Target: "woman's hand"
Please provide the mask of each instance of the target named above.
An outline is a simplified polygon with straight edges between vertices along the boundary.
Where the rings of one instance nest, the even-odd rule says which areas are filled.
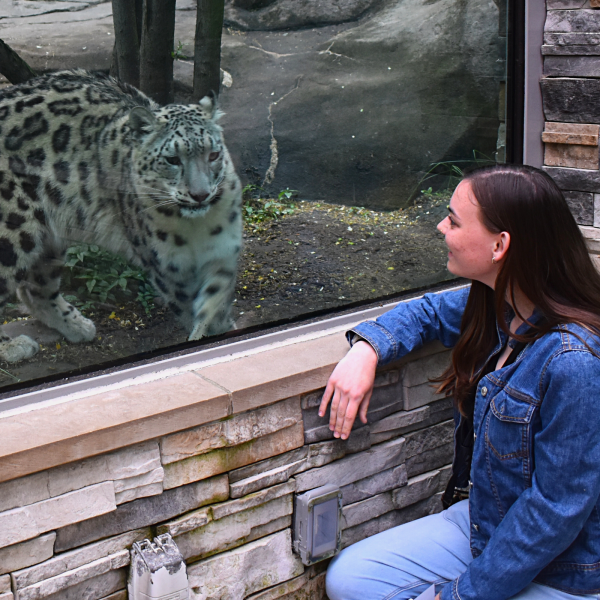
[[[324,416],[328,405],[331,400],[331,406],[329,427],[334,433],[334,437],[338,438],[347,439],[351,431],[357,412],[363,424],[367,422],[367,411],[372,393],[378,359],[377,354],[370,344],[362,340],[355,343],[348,353],[337,365],[328,381],[319,410],[319,416]]]

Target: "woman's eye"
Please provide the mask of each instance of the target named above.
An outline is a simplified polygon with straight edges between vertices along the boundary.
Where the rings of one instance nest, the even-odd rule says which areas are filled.
[[[167,156],[169,157],[165,157],[165,159],[169,164],[174,165],[181,165],[181,160],[176,156]]]
[[[211,152],[208,158],[210,162],[213,162],[219,158],[220,154],[220,152]]]

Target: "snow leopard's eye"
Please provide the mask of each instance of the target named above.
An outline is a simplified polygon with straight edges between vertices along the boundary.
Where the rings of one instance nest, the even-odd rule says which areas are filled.
[[[165,157],[165,159],[169,164],[177,166],[177,165],[181,165],[181,160],[176,156],[167,156],[169,157]]]
[[[210,162],[214,162],[215,161],[219,158],[220,154],[220,152],[211,152],[209,155],[208,159]]]

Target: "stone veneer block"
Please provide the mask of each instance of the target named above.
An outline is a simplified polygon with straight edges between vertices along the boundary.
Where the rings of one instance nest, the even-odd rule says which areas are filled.
[[[10,575],[3,575],[5,576],[0,576],[0,594],[2,594],[11,591],[11,579]]]
[[[161,465],[143,474],[122,479],[116,479],[114,482],[115,491],[117,494],[158,483],[162,483],[164,476],[164,471]]]
[[[556,123],[546,122],[545,130],[542,134],[542,140],[545,144],[544,164],[549,166],[566,167],[582,169],[598,169],[599,165],[598,143],[599,125],[572,123]]]
[[[18,590],[18,596],[19,600],[38,600],[56,595],[66,589],[88,581],[92,579],[127,566],[130,561],[129,549],[123,551],[97,560],[62,574]]]
[[[106,596],[100,600],[127,600],[127,590],[124,589],[114,593],[109,596]]]
[[[451,469],[452,468],[448,467],[444,469],[431,471],[409,479],[408,484],[404,487],[393,491],[393,504],[395,509],[401,509],[428,498],[437,493],[442,492],[449,478]]]
[[[156,477],[157,469],[161,469],[160,452],[156,440],[124,448],[116,452],[105,454],[52,469],[49,473],[49,488],[51,496],[56,496],[97,483],[110,480],[119,481],[115,485],[115,493],[135,487],[136,478],[142,478],[153,472],[152,480],[144,479],[139,479],[139,485],[145,485],[163,480]]]
[[[293,449],[302,446],[304,442],[304,435],[302,422],[298,422],[293,426],[259,438],[231,447],[216,450],[164,466],[165,471],[164,488],[169,489],[181,486],[213,476]]]
[[[414,477],[423,473],[446,466],[452,462],[454,454],[454,443],[450,442],[442,446],[437,447],[411,457],[406,460],[406,464],[407,474],[409,478]]]
[[[544,30],[546,32],[568,33],[573,32],[586,32],[595,33],[600,32],[600,15],[597,11],[589,9],[582,9],[578,10],[548,10]]]
[[[13,572],[45,561],[53,556],[54,542],[57,535],[53,532],[31,540],[0,549],[0,575]]]
[[[257,473],[246,479],[240,480],[230,484],[230,496],[235,499],[272,485],[286,481],[293,475],[330,463],[343,457],[347,454],[349,449],[356,451],[370,449],[370,437],[358,434],[364,432],[368,433],[368,429],[363,429],[353,433],[349,440],[336,439],[309,445],[304,459],[298,460],[271,470],[261,472],[256,468],[260,465],[266,466],[267,461],[246,467],[248,473]],[[230,481],[233,475],[234,471],[230,476]]]
[[[406,445],[406,455],[407,459],[452,442],[454,438],[454,420],[448,420],[437,425],[414,432],[405,435]]]
[[[121,448],[124,440],[134,444],[226,417],[230,410],[230,401],[227,393],[193,373],[184,373],[172,377],[101,393],[88,397],[44,407],[27,413],[27,420],[20,414],[0,418],[0,439],[4,440],[0,448],[0,481],[12,480],[27,474],[62,465]],[[48,427],[48,423],[61,425]]]
[[[598,47],[594,46],[589,47],[595,50],[595,54],[582,56],[570,55],[546,55],[544,59],[543,72],[545,76],[554,77],[600,77],[600,68],[597,57],[598,51]]]
[[[289,526],[293,509],[293,495],[289,494],[266,503],[225,517],[221,519],[210,521],[205,525],[194,530],[175,537],[178,547],[186,561],[193,561],[237,547],[249,541]]]
[[[306,445],[297,449],[242,467],[229,472],[229,482],[235,482],[261,474],[276,468],[288,465],[304,459],[309,455],[309,446]]]
[[[588,45],[542,45],[542,54],[545,57],[563,57],[568,56],[579,57],[583,56],[588,57],[592,57],[600,55],[600,45],[596,44],[592,44]],[[566,36],[570,34],[562,34]],[[544,69],[546,66],[544,63]]]
[[[596,228],[600,228],[600,194],[593,194],[593,212],[594,210],[593,227]]]
[[[382,471],[371,476],[347,485],[341,488],[343,505],[355,503],[365,499],[406,485],[408,481],[406,466],[402,464],[396,467]]]
[[[543,170],[547,172],[554,180],[561,190],[581,191],[585,192],[600,193],[600,171],[596,170],[586,170],[569,168],[553,167],[543,167]]]
[[[295,481],[291,481],[249,495],[238,499],[228,501],[211,507],[213,516],[215,520],[255,507],[280,497],[294,493],[296,488]]]
[[[542,53],[547,49],[553,48],[558,54],[562,51],[566,53],[571,49],[590,48],[596,47],[600,45],[600,33],[584,32],[570,32],[566,33],[552,32],[544,32],[544,44],[542,47]],[[586,54],[585,50],[579,54]],[[576,50],[573,54],[577,54]]]
[[[12,545],[38,536],[49,531],[114,511],[116,507],[113,482],[105,482],[52,498],[27,506],[0,513],[0,547]]]
[[[5,593],[0,593],[0,600],[14,600],[14,596],[13,596],[12,592],[7,592]]]
[[[595,213],[594,212],[594,197],[592,193],[571,191],[565,191],[563,194],[572,213],[576,221],[580,225],[585,225],[590,226],[594,224]]]
[[[357,525],[371,520],[389,512],[396,508],[394,505],[392,491],[388,491],[355,503],[344,506],[343,511],[344,529],[353,527]]]
[[[441,493],[436,495],[401,510],[393,510],[372,520],[362,523],[354,527],[346,529],[342,532],[342,547],[344,548],[366,538],[376,534],[428,515],[442,511],[441,498]]]
[[[548,143],[574,145],[598,146],[600,129],[600,125],[591,124],[546,122],[544,131],[542,134],[542,141]]]
[[[21,507],[32,504],[50,498],[50,493],[48,485],[48,472],[42,472],[2,483],[0,483],[0,513],[17,507]]]
[[[315,389],[325,386],[329,376],[335,366],[347,353],[348,347],[346,340],[339,332],[316,339],[305,341],[284,347],[264,351],[237,361],[232,361],[203,368],[196,372],[208,380],[217,384],[231,393],[233,414],[245,411],[303,393],[307,389]],[[264,365],[270,365],[267,370]]]
[[[580,230],[583,235],[588,249],[591,254],[600,254],[600,229],[594,227],[580,226]]]
[[[325,589],[325,573],[320,574],[315,577],[311,578],[309,573],[305,573],[299,577],[283,583],[267,590],[248,597],[247,600],[327,600]]]
[[[217,504],[186,514],[179,518],[171,522],[158,526],[157,530],[158,534],[169,533],[173,538],[203,526],[210,521],[215,520],[253,508],[282,496],[294,493],[295,489],[295,482],[291,481],[284,484],[273,487],[238,499]]]
[[[117,505],[123,504],[137,499],[161,494],[164,491],[162,483],[154,483],[125,490],[116,494],[115,495]]]
[[[83,581],[44,598],[44,600],[102,600],[125,588],[127,584],[127,580],[128,568],[120,568],[122,569],[113,570],[101,575]]]
[[[291,531],[288,529],[237,548],[188,566],[188,576],[190,584],[190,600],[242,600],[248,596],[259,591],[297,577],[305,571],[299,558],[291,552]]]
[[[143,528],[112,538],[57,555],[43,563],[11,573],[14,587],[18,590],[61,575],[65,573],[94,562],[119,553],[129,548],[134,542],[153,537],[151,528]]]
[[[430,410],[429,406],[425,406],[409,411],[399,411],[371,425],[371,433],[373,434],[396,430],[408,427],[412,425],[418,424],[426,420],[430,415]]]
[[[444,398],[443,396],[435,393],[434,386],[429,382],[430,378],[438,376],[447,368],[450,358],[450,352],[446,351],[415,361],[408,363],[404,369],[403,380],[404,402],[403,410],[408,411],[421,407],[431,402]]]
[[[569,145],[546,143],[544,147],[544,164],[550,166],[565,167],[583,169],[598,169],[599,165],[598,147],[579,145]]]
[[[579,123],[588,124],[600,123],[600,80],[592,78],[549,77],[541,79],[542,97],[545,117],[547,121]]]
[[[120,506],[111,513],[57,530],[55,552],[62,552],[100,539],[163,522],[206,505],[226,500],[228,496],[228,479],[226,474],[187,486],[167,491],[160,495],[140,499]]]
[[[299,474],[295,476],[297,488],[297,492],[301,492],[330,483],[342,486],[349,484],[379,472],[399,465],[405,461],[405,441],[403,437],[373,447],[363,453],[351,455],[329,464]]]
[[[300,407],[300,398],[297,396],[253,411],[240,414],[227,419],[168,436],[161,440],[161,449],[162,461],[165,465],[227,446],[235,446],[292,426],[302,420],[302,413]]]
[[[589,5],[589,0],[546,0],[546,6],[547,10],[558,9],[578,9],[590,6]]]

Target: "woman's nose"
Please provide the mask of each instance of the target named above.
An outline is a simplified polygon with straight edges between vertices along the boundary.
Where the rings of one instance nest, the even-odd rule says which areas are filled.
[[[444,235],[447,228],[447,223],[448,217],[445,217],[437,226],[438,231],[440,231]]]

